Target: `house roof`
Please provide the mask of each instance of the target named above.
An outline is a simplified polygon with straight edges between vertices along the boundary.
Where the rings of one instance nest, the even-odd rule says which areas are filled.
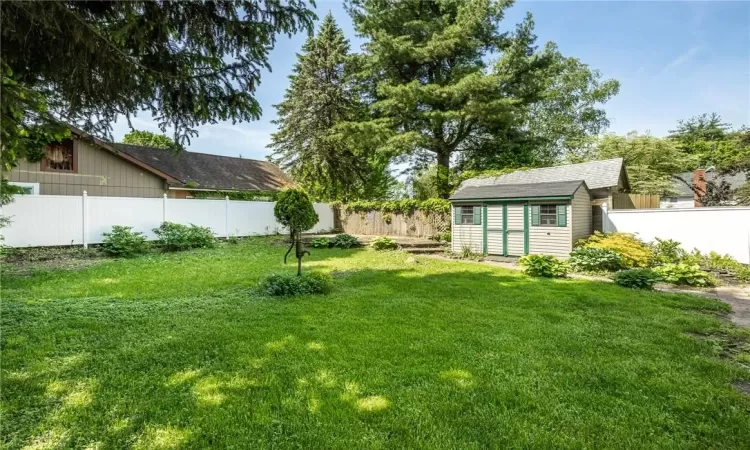
[[[464,181],[459,189],[470,186],[482,186],[506,184],[530,184],[546,182],[559,182],[583,180],[589,189],[609,188],[618,186],[621,175],[626,177],[622,158],[575,164],[564,165],[552,167],[516,171],[511,173],[495,177],[482,177],[474,178]]]
[[[190,182],[197,183],[196,189],[260,191],[266,192],[279,190],[291,183],[290,179],[282,172],[278,166],[268,161],[264,161],[184,151],[176,155],[167,150],[155,148],[123,144],[111,144],[119,151],[172,176],[184,185]]]
[[[571,198],[582,185],[586,189],[586,183],[580,179],[574,181],[552,182],[525,184],[502,184],[478,186],[463,186],[458,190],[454,194],[450,199],[454,201],[469,200],[514,199],[551,198],[549,197]]]
[[[707,170],[705,176],[705,181],[711,181],[720,183],[722,181],[726,181],[732,189],[736,189],[742,186],[750,180],[750,172],[739,172],[733,175],[723,175],[718,172],[711,170]],[[693,172],[685,172],[674,175],[673,186],[679,197],[693,197],[694,194],[691,188],[693,180]]]

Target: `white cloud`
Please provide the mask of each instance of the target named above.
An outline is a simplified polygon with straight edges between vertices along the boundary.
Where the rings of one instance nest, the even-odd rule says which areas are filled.
[[[703,45],[697,45],[692,47],[671,61],[662,69],[662,74],[672,69],[682,65],[690,61],[703,49]]]

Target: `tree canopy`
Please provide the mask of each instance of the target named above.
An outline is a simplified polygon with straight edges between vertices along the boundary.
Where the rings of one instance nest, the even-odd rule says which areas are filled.
[[[314,15],[302,0],[223,0],[208,2],[169,1],[54,1],[4,1],[0,3],[0,37],[2,41],[0,64],[3,92],[0,125],[4,166],[10,167],[29,150],[37,149],[65,135],[66,131],[57,121],[72,123],[90,133],[109,138],[113,121],[119,116],[131,117],[144,110],[154,117],[163,131],[173,127],[176,143],[186,144],[198,125],[224,120],[241,121],[257,119],[261,111],[254,94],[260,80],[261,69],[269,68],[268,55],[279,33],[291,34],[310,28]]]
[[[125,145],[126,144],[165,149],[175,152],[181,151],[182,147],[175,143],[173,139],[163,134],[140,130],[133,130],[125,135],[122,141]]]

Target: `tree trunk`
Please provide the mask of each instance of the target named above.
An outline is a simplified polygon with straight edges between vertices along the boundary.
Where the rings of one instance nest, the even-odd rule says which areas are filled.
[[[450,152],[446,151],[438,152],[437,157],[437,187],[438,196],[441,198],[447,199],[450,195],[449,172],[450,174]]]

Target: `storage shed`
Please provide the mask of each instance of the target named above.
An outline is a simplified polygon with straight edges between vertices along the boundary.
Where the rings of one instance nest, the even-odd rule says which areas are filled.
[[[565,257],[572,251],[573,243],[592,234],[592,203],[591,194],[584,180],[549,182],[517,184],[462,185],[451,198],[453,219],[452,234],[452,251],[459,252],[468,245],[475,253],[505,256],[522,256],[528,254],[543,254]]]

